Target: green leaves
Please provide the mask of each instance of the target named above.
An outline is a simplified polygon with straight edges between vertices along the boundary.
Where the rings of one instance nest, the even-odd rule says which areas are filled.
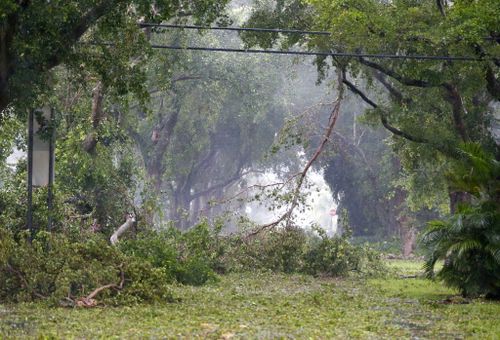
[[[497,200],[498,186],[498,165],[495,159],[476,144],[463,144],[461,149],[465,159],[461,162],[457,162],[453,172],[449,176],[451,183],[457,188],[475,196],[470,202],[460,205],[455,213],[445,221],[434,221],[428,224],[422,239],[422,243],[429,251],[425,267],[426,273],[430,275],[436,262],[440,260],[446,261],[442,269],[438,272],[437,276],[450,286],[459,288],[464,295],[487,294],[494,296],[498,296],[500,292],[500,264],[499,260],[500,248],[500,211]]]

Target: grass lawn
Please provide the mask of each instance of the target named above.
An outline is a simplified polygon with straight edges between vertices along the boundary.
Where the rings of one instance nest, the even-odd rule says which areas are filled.
[[[442,285],[419,278],[407,278],[420,272],[421,263],[393,260],[388,263],[393,273],[388,278],[364,280],[355,278],[343,279],[314,278],[309,276],[262,273],[231,274],[220,278],[219,282],[200,287],[179,286],[173,287],[174,295],[180,302],[117,308],[109,307],[88,309],[48,308],[39,304],[0,305],[0,338],[163,338],[302,338],[454,338],[500,339],[500,303],[481,300],[466,301],[456,296],[456,292],[446,289]]]

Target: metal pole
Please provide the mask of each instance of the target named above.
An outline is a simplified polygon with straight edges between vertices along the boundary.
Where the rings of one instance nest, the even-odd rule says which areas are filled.
[[[52,228],[52,218],[53,202],[52,204],[53,198],[53,188],[54,166],[54,151],[55,137],[54,114],[54,110],[55,109],[51,108],[50,115],[50,119],[49,126],[50,130],[49,145],[49,153],[48,186],[47,200],[48,214],[48,231],[50,232]]]
[[[30,109],[29,113],[28,132],[28,152],[27,156],[28,160],[28,165],[27,194],[28,194],[27,201],[28,199],[27,206],[27,227],[29,231],[29,242],[31,243],[34,237],[33,218],[32,220],[33,215],[32,210],[32,195],[33,187],[32,183],[33,175],[33,119],[34,111]]]

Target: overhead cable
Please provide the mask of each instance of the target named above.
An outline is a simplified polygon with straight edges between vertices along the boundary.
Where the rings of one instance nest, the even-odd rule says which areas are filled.
[[[273,33],[294,34],[315,35],[331,35],[331,33],[326,31],[311,31],[292,29],[266,28],[239,27],[221,27],[207,26],[189,25],[167,24],[143,23],[139,23],[139,26],[144,27],[150,27],[171,28],[188,29],[211,30],[217,30],[240,31],[262,32]]]
[[[412,60],[432,60],[455,61],[472,61],[476,62],[493,60],[494,58],[462,56],[443,56],[421,55],[407,55],[385,54],[358,53],[318,51],[320,52],[308,51],[273,50],[253,49],[231,48],[217,48],[207,47],[185,46],[161,45],[153,44],[149,46],[154,49],[185,50],[217,52],[242,53],[259,54],[290,55],[317,56],[348,58],[362,58],[385,59]],[[87,44],[98,46],[114,46],[114,43],[107,43],[91,42]]]
[[[184,46],[160,45],[152,44],[151,47],[155,49],[186,50],[202,51],[221,52],[243,53],[264,54],[293,55],[316,56],[328,56],[346,58],[372,58],[376,59],[425,60],[465,61],[484,61],[491,60],[488,58],[483,58],[464,56],[441,56],[419,55],[406,55],[384,54],[354,53],[319,51],[321,52],[303,51],[277,50],[249,49],[231,48],[216,48],[206,47]]]

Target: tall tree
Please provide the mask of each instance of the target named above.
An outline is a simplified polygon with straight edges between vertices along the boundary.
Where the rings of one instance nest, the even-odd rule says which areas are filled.
[[[24,101],[35,96],[37,92],[43,91],[47,84],[48,71],[61,63],[70,63],[78,66],[89,61],[89,57],[77,44],[85,41],[89,42],[102,41],[116,43],[123,53],[130,54],[130,48],[134,49],[136,54],[143,49],[144,38],[138,25],[139,20],[156,22],[177,17],[192,17],[199,22],[207,22],[215,20],[226,4],[227,0],[186,1],[156,0],[89,0],[79,1],[5,0],[0,3],[0,113],[9,106],[20,107],[24,104],[29,108],[34,103]],[[117,63],[104,66],[101,59],[101,66],[105,69],[112,66],[116,69]],[[118,77],[116,73],[114,81],[119,81]],[[141,47],[136,46],[139,39]]]
[[[500,98],[499,81],[500,29],[499,24],[500,6],[497,1],[483,0],[478,2],[458,1],[450,5],[441,2],[439,7],[434,1],[398,1],[389,3],[370,0],[326,1],[322,0],[298,1],[279,1],[275,6],[267,2],[256,11],[249,24],[273,25],[273,21],[267,21],[265,13],[272,17],[279,16],[284,23],[296,24],[316,30],[326,30],[332,33],[330,37],[314,37],[298,40],[301,44],[311,50],[373,54],[463,56],[484,59],[477,61],[374,59],[364,57],[356,58],[318,58],[317,62],[321,73],[326,72],[328,65],[342,69],[344,73],[343,82],[348,89],[369,105],[368,116],[376,121],[393,135],[393,148],[400,156],[406,178],[403,184],[410,193],[410,204],[427,203],[426,192],[420,184],[426,182],[434,185],[424,187],[448,191],[450,198],[450,210],[455,210],[458,202],[469,199],[466,194],[454,191],[443,176],[450,164],[446,159],[459,157],[458,146],[461,142],[478,142],[498,155],[499,151],[490,131],[491,113],[490,104]],[[359,77],[367,79],[370,86],[384,90],[379,96],[371,96],[365,87],[358,86],[355,80]],[[290,8],[300,9],[309,20],[305,23],[297,21],[297,14],[286,16]]]
[[[222,54],[205,54],[198,52],[179,51],[171,53],[157,52],[148,64],[150,71],[148,81],[152,100],[149,114],[144,113],[132,114],[130,130],[139,147],[153,192],[162,197],[167,218],[175,221],[183,228],[187,227],[201,215],[211,215],[216,209],[209,202],[221,199],[226,189],[240,180],[244,174],[256,168],[273,140],[275,130],[282,120],[284,110],[280,108],[281,102],[276,94],[280,90],[282,77],[279,71],[280,66],[268,58]],[[171,34],[165,33],[155,39],[165,44],[178,43],[186,38],[193,44],[209,43],[218,45],[239,42],[237,37],[230,38],[214,34]],[[276,68],[270,72],[269,65]]]

